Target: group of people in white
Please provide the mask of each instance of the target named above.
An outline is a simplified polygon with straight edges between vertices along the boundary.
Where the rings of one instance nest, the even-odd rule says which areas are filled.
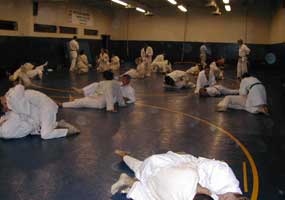
[[[64,120],[57,121],[58,107],[67,108],[91,108],[104,109],[111,112],[117,112],[117,106],[123,107],[136,101],[135,90],[130,84],[131,78],[143,78],[151,76],[152,72],[165,73],[164,84],[166,88],[195,88],[194,93],[202,97],[226,96],[217,106],[217,111],[225,111],[230,108],[246,110],[251,113],[261,113],[268,114],[267,100],[265,87],[257,78],[250,76],[247,70],[247,65],[250,49],[239,39],[240,46],[237,73],[237,78],[241,80],[239,89],[230,89],[218,84],[217,80],[224,79],[223,67],[225,60],[220,58],[207,62],[207,48],[204,43],[200,49],[201,63],[185,71],[179,70],[173,70],[170,62],[166,60],[164,54],[160,54],[152,61],[154,53],[152,48],[147,45],[141,49],[141,56],[136,60],[137,68],[126,72],[120,76],[120,80],[114,80],[114,73],[120,69],[120,60],[118,56],[113,55],[110,62],[107,50],[102,49],[97,61],[97,71],[102,72],[104,80],[92,83],[82,88],[72,88],[73,92],[83,97],[71,101],[56,104],[50,97],[36,90],[26,89],[23,85],[30,86],[32,78],[37,77],[42,78],[44,69],[47,63],[37,67],[29,63],[24,64],[8,78],[12,81],[18,81],[21,83],[10,89],[1,99],[1,107],[5,114],[0,119],[0,138],[20,138],[29,135],[40,135],[42,139],[49,139],[78,134],[80,130]],[[179,153],[169,152],[165,154],[153,155],[142,162],[130,156],[125,152],[119,150],[115,153],[119,155],[135,174],[135,178],[122,174],[119,179],[111,188],[111,193],[122,192],[127,193],[127,197],[136,200],[167,200],[172,199],[181,200],[204,199],[237,200],[246,199],[240,190],[239,183],[230,167],[224,162]],[[79,45],[75,37],[69,43],[71,62],[70,71],[81,73],[87,73],[90,66],[84,51],[79,51]],[[196,85],[190,80],[197,76]]]

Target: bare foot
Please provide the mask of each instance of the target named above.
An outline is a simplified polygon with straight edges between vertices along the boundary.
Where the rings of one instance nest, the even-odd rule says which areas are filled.
[[[115,150],[115,152],[114,153],[123,159],[123,157],[130,154],[130,152],[125,151],[121,150],[117,150],[119,149]]]

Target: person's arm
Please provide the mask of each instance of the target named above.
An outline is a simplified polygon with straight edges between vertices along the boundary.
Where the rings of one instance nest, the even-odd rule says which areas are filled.
[[[247,85],[247,81],[244,79],[243,79],[240,84],[239,93],[241,95],[246,96],[248,94]]]

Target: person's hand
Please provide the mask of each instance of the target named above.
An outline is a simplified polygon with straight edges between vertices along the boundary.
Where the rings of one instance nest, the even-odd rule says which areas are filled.
[[[238,199],[234,193],[224,193],[226,194],[218,195],[219,199],[220,200],[238,200]]]
[[[1,126],[8,120],[6,119],[0,121],[0,126]]]

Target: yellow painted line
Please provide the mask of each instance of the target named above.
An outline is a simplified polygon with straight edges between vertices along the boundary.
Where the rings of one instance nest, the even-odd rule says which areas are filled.
[[[213,127],[215,128],[226,135],[235,142],[237,143],[247,158],[251,167],[253,178],[253,187],[251,195],[251,200],[258,200],[259,188],[259,178],[258,171],[256,165],[252,156],[245,146],[232,134],[224,129],[204,119],[202,119],[196,116],[189,114],[173,110],[171,110],[167,108],[157,106],[145,104],[137,102],[136,105],[153,108],[170,112],[189,117],[196,120]]]
[[[247,194],[248,190],[248,181],[247,170],[247,166],[245,160],[243,163],[243,174],[244,188],[244,192],[246,192]]]

